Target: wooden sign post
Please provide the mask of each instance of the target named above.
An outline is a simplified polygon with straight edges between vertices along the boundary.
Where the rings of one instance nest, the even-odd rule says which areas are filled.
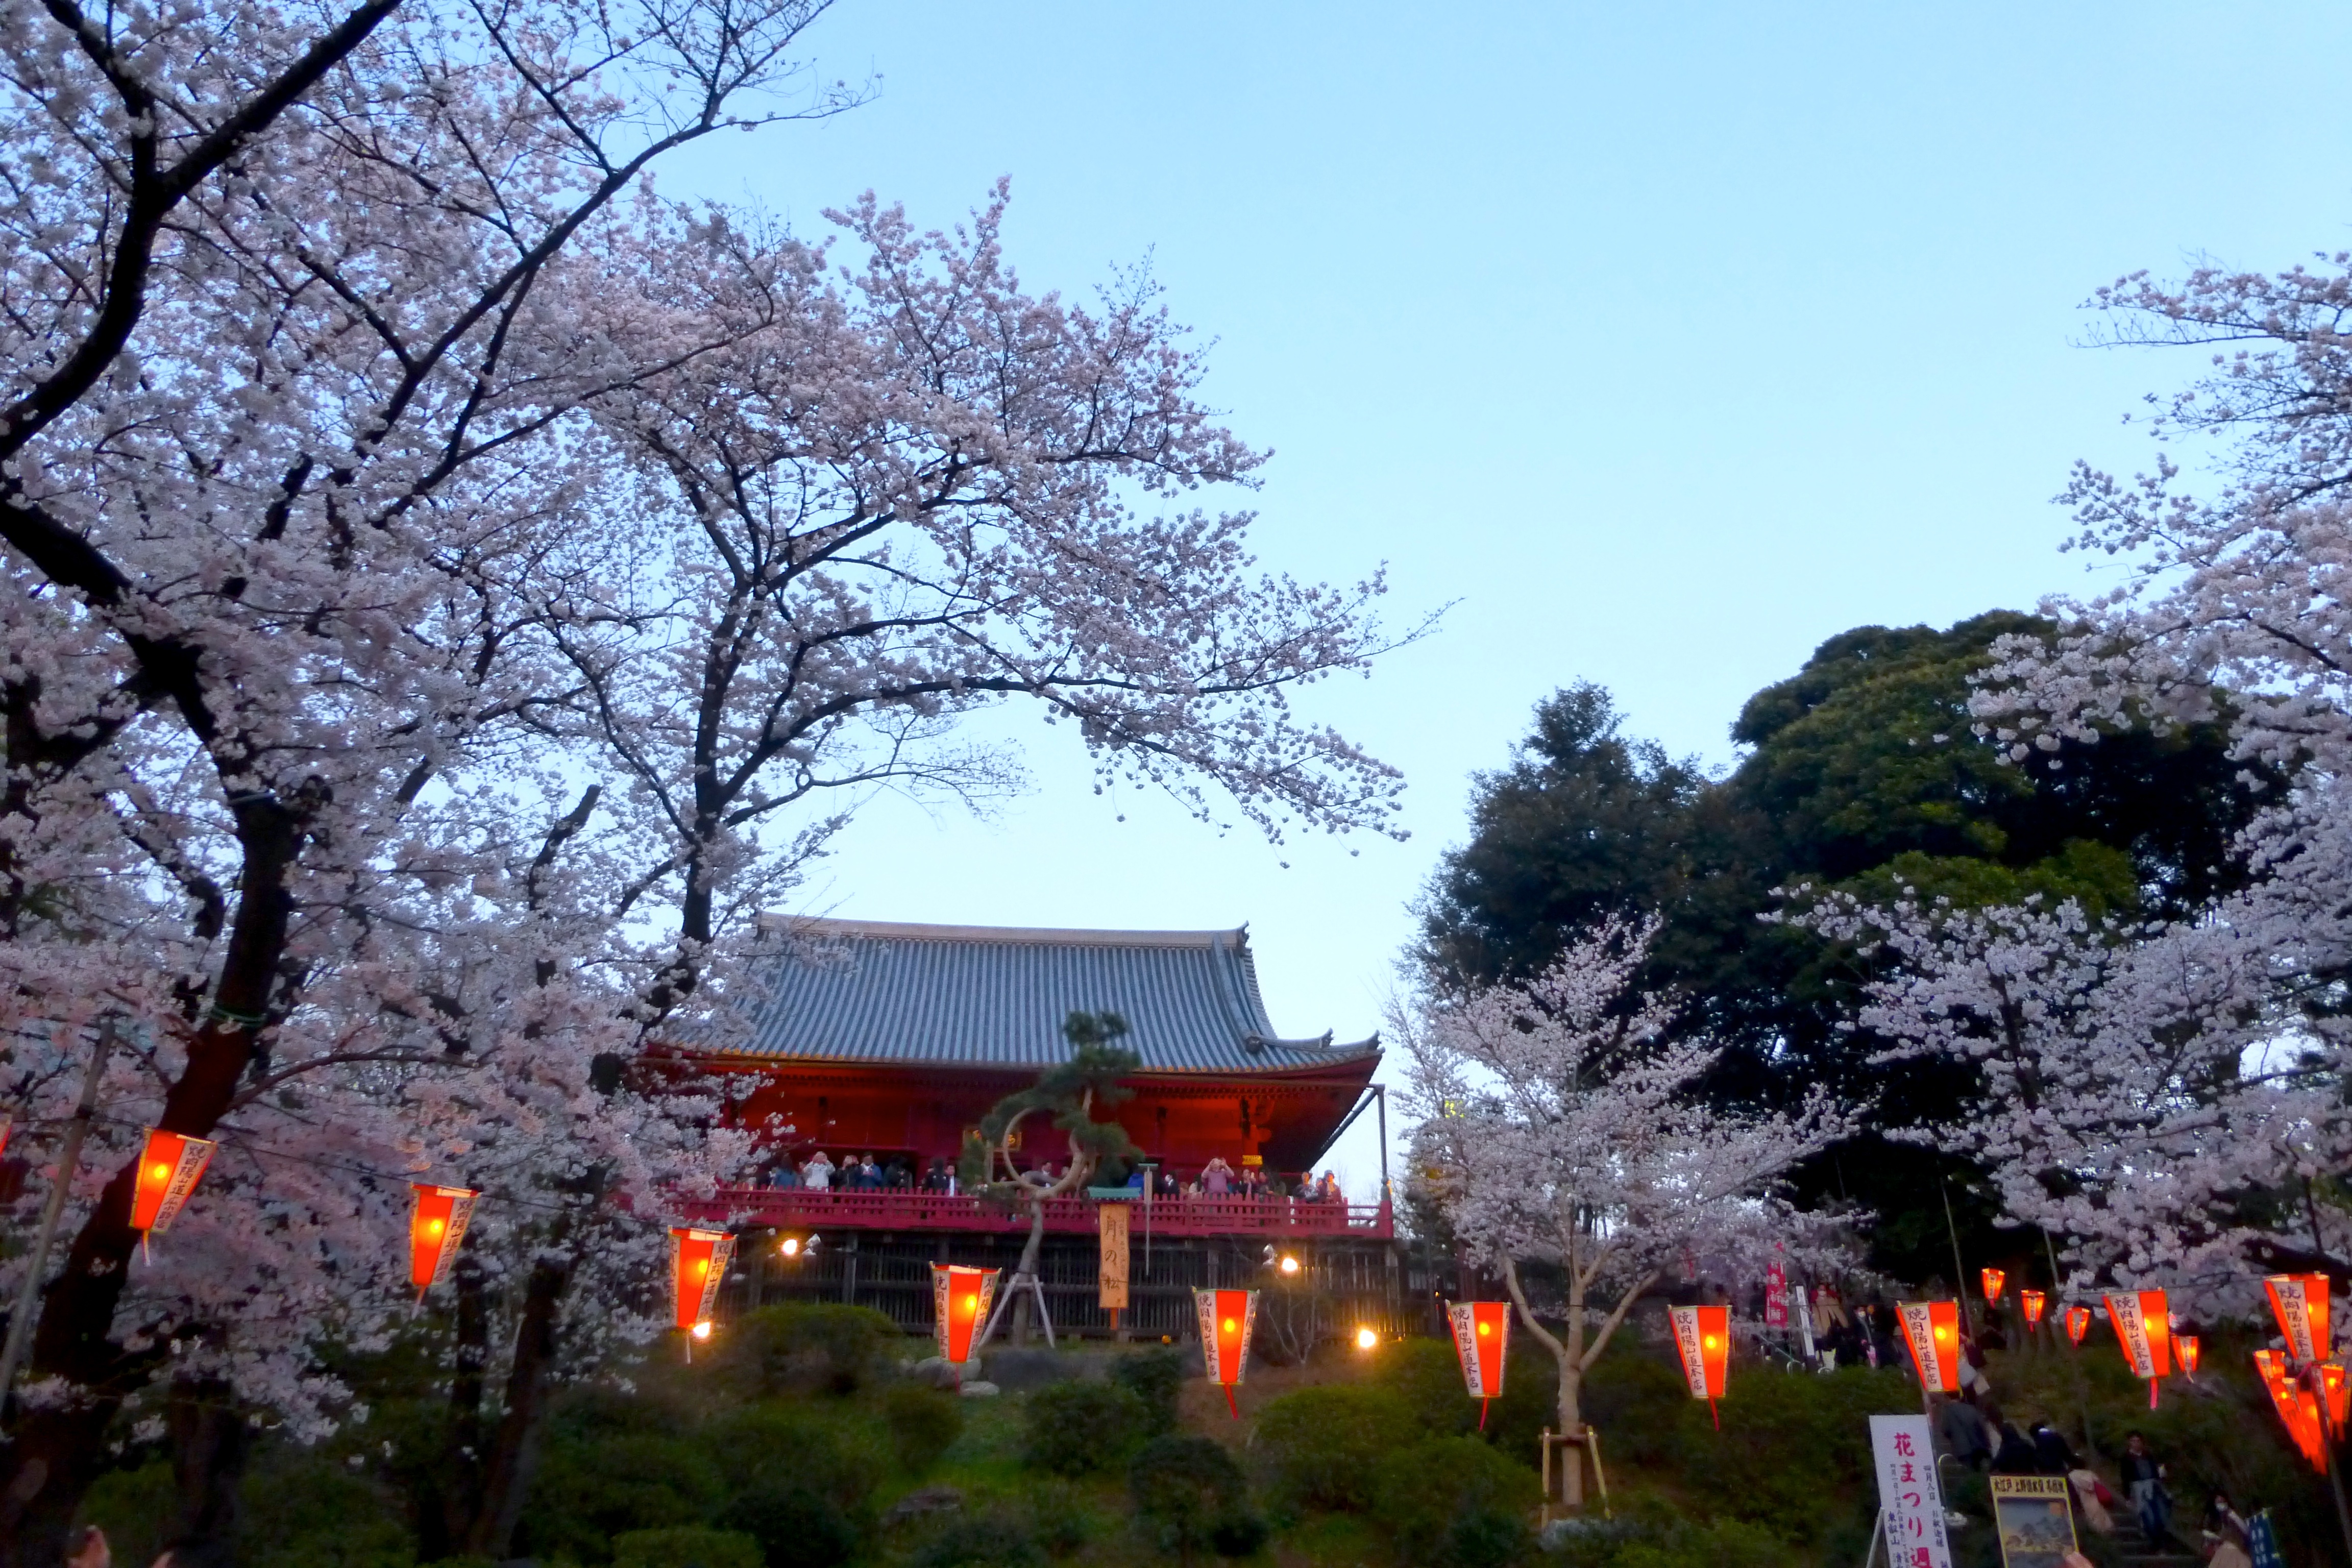
[[[1099,1305],[1109,1311],[1114,1332],[1118,1331],[1120,1312],[1129,1306],[1129,1210],[1126,1202],[1102,1202],[1097,1207],[1100,1254],[1098,1276]]]

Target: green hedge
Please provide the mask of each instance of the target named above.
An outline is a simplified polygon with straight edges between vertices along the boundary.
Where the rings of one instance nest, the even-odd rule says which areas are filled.
[[[1501,1568],[1527,1558],[1534,1545],[1527,1521],[1540,1500],[1537,1474],[1474,1437],[1429,1437],[1389,1454],[1374,1470],[1373,1517],[1388,1535],[1398,1562],[1420,1568]]]
[[[1061,1476],[1076,1476],[1115,1469],[1145,1437],[1151,1415],[1142,1398],[1129,1389],[1112,1383],[1076,1381],[1049,1385],[1026,1396],[1022,1453],[1027,1466]]]
[[[614,1568],[761,1568],[762,1557],[759,1543],[748,1534],[699,1527],[677,1528],[625,1532],[614,1539]]]
[[[1301,1389],[1273,1399],[1258,1413],[1255,1444],[1265,1453],[1284,1497],[1296,1504],[1358,1512],[1371,1506],[1375,1470],[1389,1453],[1412,1443],[1420,1433],[1412,1405],[1388,1387],[1335,1384]]]

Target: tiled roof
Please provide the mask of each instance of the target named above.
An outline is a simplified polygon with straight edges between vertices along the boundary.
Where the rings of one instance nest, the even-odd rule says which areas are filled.
[[[761,1058],[1041,1068],[1067,1055],[1061,1025],[1072,1010],[1118,1012],[1130,1026],[1120,1045],[1139,1053],[1145,1071],[1219,1073],[1279,1071],[1354,1061],[1378,1053],[1376,1039],[1349,1045],[1276,1037],[1260,995],[1245,929],[1211,931],[1105,931],[969,927],[772,917],[762,922],[778,949],[764,963],[767,994],[755,1011],[743,1053]]]

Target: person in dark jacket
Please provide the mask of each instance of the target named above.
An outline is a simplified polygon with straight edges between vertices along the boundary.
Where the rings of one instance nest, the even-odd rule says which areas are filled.
[[[2126,1448],[2121,1463],[2122,1479],[2150,1549],[2160,1552],[2168,1549],[2171,1498],[2166,1484],[2166,1468],[2150,1453],[2143,1434],[2136,1430],[2127,1435]]]

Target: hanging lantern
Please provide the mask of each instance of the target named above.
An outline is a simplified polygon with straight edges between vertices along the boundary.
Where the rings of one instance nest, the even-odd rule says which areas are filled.
[[[709,1338],[712,1310],[736,1242],[730,1233],[691,1227],[673,1227],[669,1232],[671,1240],[677,1327],[698,1338]]]
[[[2329,1362],[2317,1367],[2325,1412],[2331,1430],[2339,1437],[2344,1435],[2347,1417],[2352,1417],[2352,1384],[2347,1384],[2346,1369],[2341,1363]]]
[[[414,1199],[411,1241],[411,1278],[421,1297],[431,1286],[444,1281],[467,1229],[478,1194],[477,1190],[412,1183]]]
[[[1717,1429],[1720,1429],[1719,1413],[1715,1402],[1721,1397],[1727,1385],[1729,1340],[1729,1308],[1723,1306],[1670,1307],[1669,1312],[1674,1337],[1692,1398],[1707,1399]]]
[[[2043,1291],[2032,1289],[2021,1289],[2019,1299],[2029,1331],[2036,1330],[2046,1310],[2047,1297]]]
[[[1248,1346],[1253,1333],[1257,1290],[1213,1289],[1195,1288],[1194,1293],[1206,1376],[1223,1388],[1234,1418],[1239,1419],[1234,1389],[1244,1377]]]
[[[2326,1358],[2332,1347],[2329,1330],[2329,1281],[2325,1274],[2271,1276],[2263,1282],[2292,1359],[2297,1362],[2315,1362]]]
[[[2148,1382],[2150,1408],[2156,1407],[2159,1380],[2170,1372],[2168,1321],[2165,1292],[2159,1290],[2108,1294],[2103,1299],[2123,1352],[2135,1374]]]
[[[1481,1401],[1479,1426],[1484,1430],[1489,1402],[1503,1394],[1510,1307],[1505,1302],[1464,1302],[1449,1304],[1448,1311],[1459,1361],[1469,1395]]]
[[[1986,1268],[1980,1270],[1984,1299],[1989,1305],[1999,1302],[2006,1279],[2005,1271],[1991,1268]]]
[[[2324,1472],[2326,1467],[2325,1432],[2323,1428],[2324,1407],[2312,1392],[2289,1373],[2287,1356],[2274,1351],[2263,1350],[2253,1352],[2257,1370],[2293,1441],[2315,1468]]]
[[[986,1321],[1000,1274],[1000,1269],[933,1264],[932,1271],[934,1291],[935,1341],[940,1357],[960,1369],[970,1359],[978,1328]]]
[[[132,1205],[131,1227],[142,1233],[143,1248],[147,1237],[165,1232],[182,1210],[216,1148],[216,1142],[152,1129],[147,1132],[138,1166]]]
[[[2083,1343],[2094,1317],[2091,1310],[2085,1305],[2076,1304],[2068,1307],[2063,1315],[2064,1327],[2070,1342],[2078,1347]]]
[[[2200,1340],[2196,1336],[2176,1335],[2172,1342],[2176,1359],[2183,1373],[2194,1379],[2199,1366],[2201,1351]]]
[[[1959,1366],[1958,1309],[1955,1301],[1900,1302],[1898,1310],[1906,1342],[1923,1389],[1951,1394],[1958,1393]]]

